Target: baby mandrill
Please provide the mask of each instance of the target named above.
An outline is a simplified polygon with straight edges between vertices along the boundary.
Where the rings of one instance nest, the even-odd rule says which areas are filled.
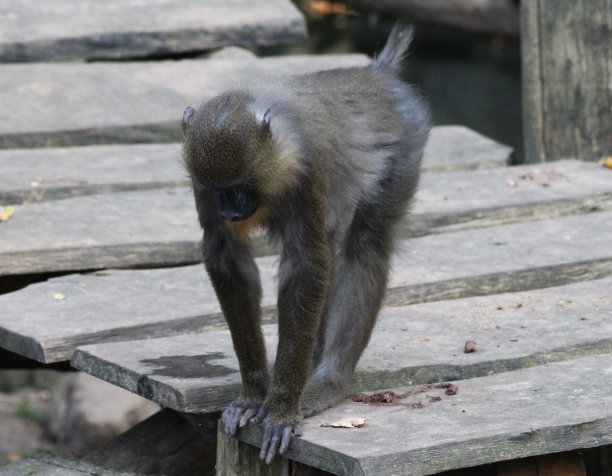
[[[251,420],[265,426],[260,457],[270,464],[276,453],[286,453],[292,435],[300,435],[300,419],[326,409],[343,399],[349,390],[353,371],[370,337],[385,292],[395,230],[405,214],[417,187],[420,163],[430,126],[428,108],[413,88],[399,79],[400,67],[411,40],[411,30],[396,25],[381,53],[368,66],[333,70],[276,79],[225,92],[195,109],[188,107],[183,114],[184,162],[191,178],[199,220],[204,231],[203,258],[232,335],[242,378],[242,392],[224,412],[220,423],[230,436]],[[250,231],[263,228],[280,249],[278,308],[279,343],[273,370],[269,372],[261,326],[261,288],[259,274],[249,244]]]

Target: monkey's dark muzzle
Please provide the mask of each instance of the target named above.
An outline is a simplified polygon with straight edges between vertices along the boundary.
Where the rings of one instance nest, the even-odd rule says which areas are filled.
[[[245,220],[249,218],[256,212],[258,205],[258,200],[256,195],[244,185],[239,184],[226,187],[215,189],[214,194],[214,202],[220,216],[225,220],[233,222]]]

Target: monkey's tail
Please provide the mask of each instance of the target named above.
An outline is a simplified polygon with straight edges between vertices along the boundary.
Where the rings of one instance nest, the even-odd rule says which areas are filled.
[[[386,44],[382,51],[374,57],[372,64],[373,68],[390,68],[396,72],[400,72],[402,60],[406,57],[408,50],[413,38],[413,28],[403,23],[399,22],[393,27]]]

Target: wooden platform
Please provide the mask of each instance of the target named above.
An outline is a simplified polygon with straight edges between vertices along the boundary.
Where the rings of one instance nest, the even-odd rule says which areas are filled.
[[[0,61],[18,61],[109,58],[123,61],[13,64],[0,64],[0,101],[8,112],[0,115],[0,212],[12,206],[12,215],[0,223],[0,285],[9,284],[13,292],[0,291],[0,349],[44,365],[70,365],[164,405],[165,411],[78,465],[52,458],[23,461],[0,469],[0,474],[103,474],[111,458],[113,471],[145,472],[158,462],[143,457],[142,435],[155,435],[156,444],[164,445],[171,427],[186,440],[184,464],[204,447],[211,470],[215,416],[239,393],[240,377],[231,341],[215,295],[200,262],[198,227],[192,197],[180,164],[179,119],[186,104],[194,105],[243,80],[368,63],[363,55],[274,57],[258,58],[244,49],[229,48],[199,59],[129,61],[125,59],[199,53],[219,46],[291,41],[303,34],[303,19],[288,1],[151,3],[143,16],[141,2],[122,2],[120,16],[115,3],[71,5],[74,28],[63,28],[68,1],[57,1],[53,10],[30,1],[15,4],[0,0],[0,10],[10,13],[0,20]],[[277,458],[274,472],[307,474],[422,475],[533,456],[612,444],[612,205],[612,171],[590,162],[568,161],[507,168],[512,150],[461,126],[434,127],[425,155],[421,184],[412,214],[404,223],[384,305],[370,343],[359,364],[353,382],[352,392],[391,389],[402,397],[390,405],[377,406],[347,401],[305,421],[303,437],[293,439],[286,459]],[[261,429],[252,423],[235,440],[219,433],[218,474],[239,474],[247,458],[256,473]],[[254,241],[264,292],[264,331],[271,359],[276,345],[276,251],[258,237]],[[348,417],[365,419],[365,426],[343,430],[329,425]],[[428,383],[453,381],[459,391],[452,396]],[[476,341],[476,352],[464,353],[465,341]],[[179,471],[169,459],[164,468]]]

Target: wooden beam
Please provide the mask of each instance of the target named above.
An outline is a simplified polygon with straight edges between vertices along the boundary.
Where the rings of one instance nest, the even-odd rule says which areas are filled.
[[[584,160],[596,160],[612,155],[612,82],[609,75],[612,68],[612,0],[529,0],[521,2],[521,24],[523,91],[523,119],[526,162],[541,162],[569,158]]]
[[[179,476],[193,474],[204,476],[214,476],[216,445],[214,441],[208,441],[190,424],[178,414],[170,410],[162,410],[129,430],[102,447],[85,456],[83,461],[117,471],[141,474],[161,474],[169,476]]]
[[[429,24],[438,24],[472,32],[517,37],[519,32],[519,18],[517,2],[509,0],[463,0],[459,1],[449,0],[339,0],[348,6],[358,11],[382,14],[393,17],[399,16],[411,21]]]

